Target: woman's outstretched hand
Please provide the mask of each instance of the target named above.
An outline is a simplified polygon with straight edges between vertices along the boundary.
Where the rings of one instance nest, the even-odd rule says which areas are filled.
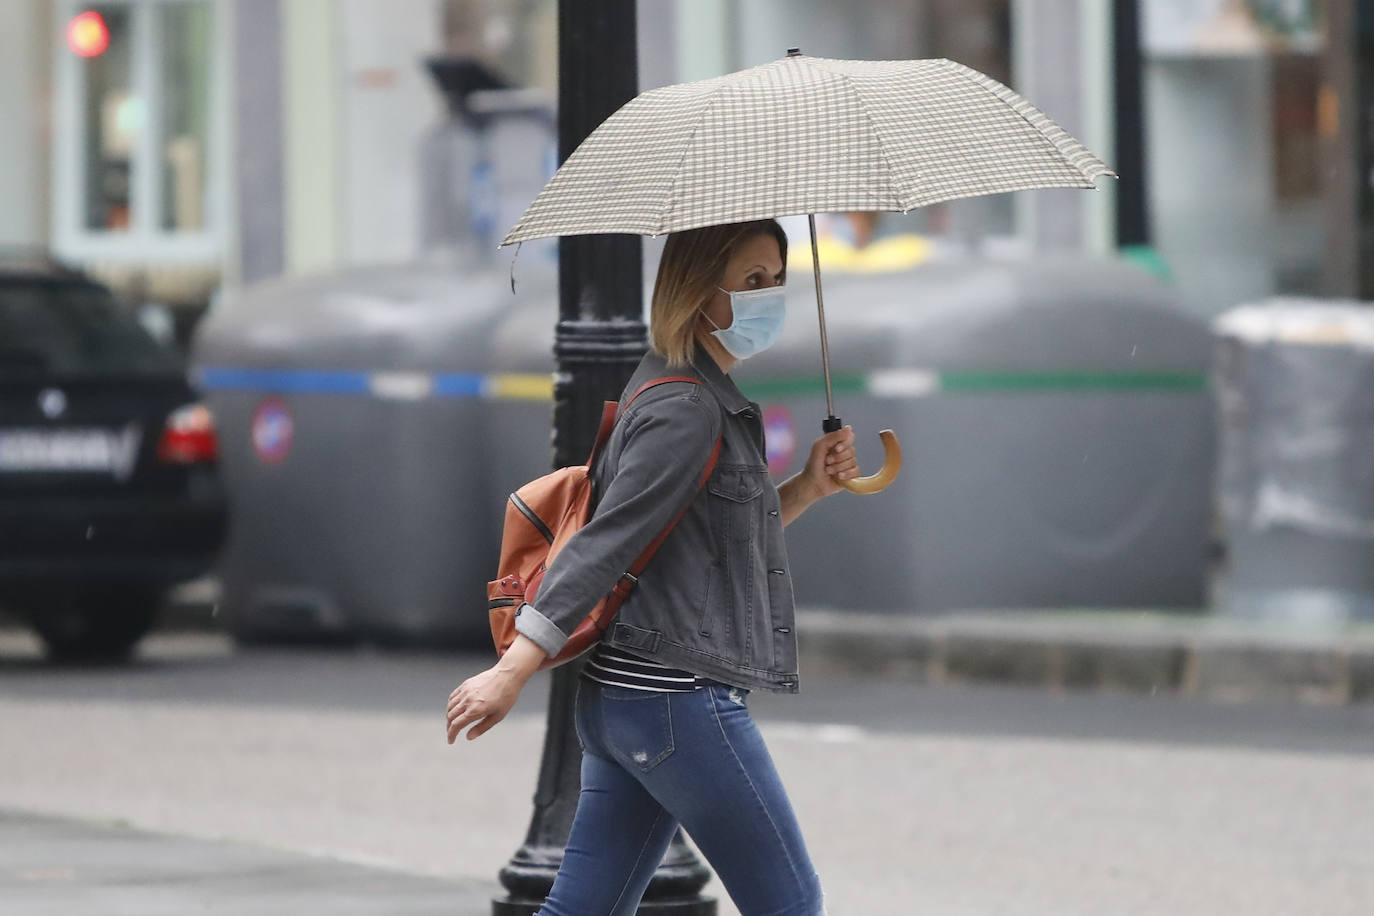
[[[463,682],[449,697],[447,709],[447,742],[452,745],[464,728],[471,726],[465,737],[471,740],[481,735],[503,720],[515,703],[525,683],[547,656],[535,642],[520,634],[497,664]]]

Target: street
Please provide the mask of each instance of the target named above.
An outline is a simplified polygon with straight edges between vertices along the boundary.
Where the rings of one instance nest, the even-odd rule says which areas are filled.
[[[1374,793],[1374,706],[1227,705],[1158,697],[926,686],[834,675],[807,679],[800,697],[754,695],[750,701],[788,785],[827,890],[830,913],[1366,913],[1374,894],[1367,816]],[[163,635],[149,641],[139,661],[129,668],[80,670],[48,668],[28,635],[7,630],[0,638],[0,715],[7,751],[0,759],[0,811],[35,812],[297,853],[454,881],[496,892],[495,874],[524,836],[538,763],[547,678],[536,677],[510,718],[474,744],[444,745],[441,709],[450,689],[486,662],[483,656],[371,650],[236,650],[214,634]],[[24,874],[45,874],[71,865],[29,859]],[[251,912],[223,899],[216,911]]]

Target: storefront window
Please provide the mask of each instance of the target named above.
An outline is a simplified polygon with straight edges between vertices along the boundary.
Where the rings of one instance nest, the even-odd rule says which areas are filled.
[[[222,190],[216,148],[216,0],[112,0],[91,4],[57,0],[55,23],[65,45],[55,61],[57,81],[55,147],[56,249],[75,259],[127,255],[136,257],[180,251],[190,258],[213,258],[218,249],[216,193]]]
[[[1156,245],[1175,277],[1187,307],[1205,317],[1276,293],[1311,294],[1319,292],[1325,241],[1318,115],[1326,4],[1311,0],[1149,0],[1142,7],[1150,200]]]
[[[165,5],[158,10],[161,59],[162,108],[158,149],[161,184],[161,229],[177,232],[199,232],[205,225],[206,157],[209,129],[210,76],[212,11],[206,2],[180,2]]]
[[[81,17],[74,17],[68,29],[69,52],[79,58],[85,76],[83,173],[85,186],[84,227],[98,231],[127,231],[130,227],[131,209],[132,163],[144,114],[143,101],[133,89],[131,18],[128,7],[120,5],[100,5],[85,11]]]

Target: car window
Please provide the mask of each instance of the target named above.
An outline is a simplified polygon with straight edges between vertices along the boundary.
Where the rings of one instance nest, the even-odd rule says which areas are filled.
[[[47,372],[66,374],[103,374],[109,372],[165,372],[179,369],[178,357],[160,344],[101,287],[85,284],[42,282],[0,283],[0,374]]]

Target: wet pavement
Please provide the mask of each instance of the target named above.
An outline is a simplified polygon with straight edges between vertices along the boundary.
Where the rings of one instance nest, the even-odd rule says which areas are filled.
[[[535,678],[510,718],[475,743],[449,747],[443,741],[442,704],[452,686],[487,663],[487,655],[365,650],[241,650],[213,634],[158,635],[131,666],[94,670],[45,665],[30,636],[0,631],[0,812],[0,913],[419,913],[488,914],[497,872],[520,843],[528,823],[542,737],[547,677]],[[813,670],[797,697],[754,695],[750,700],[802,823],[835,916],[881,912],[1040,914],[1367,914],[1374,887],[1362,800],[1374,797],[1374,708],[1369,704],[1219,703],[1169,694],[934,685]]]

